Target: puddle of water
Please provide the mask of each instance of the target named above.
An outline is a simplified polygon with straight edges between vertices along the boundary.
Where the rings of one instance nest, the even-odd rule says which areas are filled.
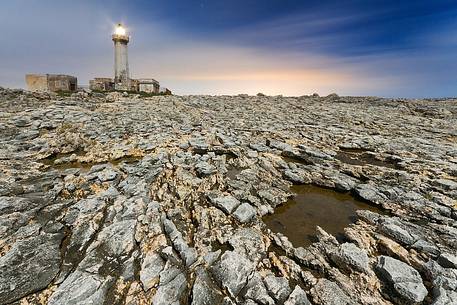
[[[371,152],[372,150],[360,148],[345,148],[343,147],[338,149],[341,149],[339,150],[347,153],[357,153],[361,154],[359,153]]]
[[[227,242],[223,244],[216,240],[217,241],[215,241],[211,243],[212,251],[214,251],[221,250],[221,254],[222,254],[227,251],[232,251],[235,249]]]
[[[39,160],[39,162],[45,165],[53,166],[57,166],[54,162],[57,160],[64,158],[67,158],[73,155],[73,154],[77,156],[84,156],[85,154],[84,150],[80,149],[77,150],[69,153],[56,153],[49,156],[43,159]],[[69,163],[73,163],[71,162],[66,162]]]
[[[67,162],[69,163],[64,163],[56,165],[52,164],[50,167],[59,171],[60,172],[64,171],[68,169],[79,169],[81,173],[85,173],[89,172],[92,166],[97,164],[95,163],[89,163],[71,162]]]
[[[358,149],[343,149],[338,152],[336,156],[337,159],[344,163],[354,165],[359,165],[363,166],[368,164],[381,167],[393,168],[397,168],[396,162],[391,161],[385,161],[376,159],[373,155],[364,150]]]
[[[143,157],[131,156],[123,157],[115,160],[111,160],[103,162],[80,162],[76,161],[57,164],[54,163],[54,161],[63,157],[67,157],[72,154],[59,154],[48,158],[40,160],[41,163],[59,171],[64,171],[68,169],[79,169],[81,173],[85,173],[89,172],[91,168],[95,165],[109,163],[113,165],[114,167],[118,167],[121,163],[130,164],[135,163],[142,160]]]
[[[282,156],[282,159],[288,163],[296,163],[306,165],[311,165],[313,164],[309,162],[303,159],[302,159],[295,157]]]
[[[118,166],[122,163],[129,164],[135,163],[141,161],[143,158],[143,156],[128,156],[113,160],[107,161],[110,163],[114,166]]]
[[[332,190],[309,185],[295,185],[290,190],[296,194],[288,202],[276,208],[274,213],[263,217],[264,222],[271,231],[284,234],[292,243],[296,247],[302,246],[304,247],[308,246],[315,241],[315,227],[319,226],[329,233],[341,239],[345,227],[356,221],[356,210],[366,209],[381,214],[385,214],[378,208],[358,200],[346,193],[340,193]]]
[[[236,180],[238,175],[246,168],[234,167],[230,166],[227,171],[226,175],[229,180]]]

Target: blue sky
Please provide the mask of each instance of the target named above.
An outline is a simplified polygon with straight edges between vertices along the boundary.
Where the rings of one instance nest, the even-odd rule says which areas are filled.
[[[64,73],[76,75],[82,85],[95,76],[112,76],[113,54],[110,34],[115,23],[121,21],[125,23],[132,37],[129,47],[131,77],[154,77],[178,94],[228,94],[264,92],[270,94],[299,95],[317,92],[324,95],[333,92],[346,95],[365,95],[419,97],[457,96],[457,1],[433,1],[328,0],[318,1],[267,0],[139,1],[96,1],[4,0],[0,12],[0,26],[6,32],[0,36],[0,86],[24,87],[24,73]]]

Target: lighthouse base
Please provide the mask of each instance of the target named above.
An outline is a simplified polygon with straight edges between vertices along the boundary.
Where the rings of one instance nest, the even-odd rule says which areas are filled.
[[[129,83],[116,83],[115,86],[115,90],[132,91],[137,91],[135,86],[133,86]]]

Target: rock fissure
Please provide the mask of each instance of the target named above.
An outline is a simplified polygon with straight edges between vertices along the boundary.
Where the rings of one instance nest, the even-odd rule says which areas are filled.
[[[366,97],[310,96],[296,97],[240,96],[175,96],[144,98],[127,94],[107,97],[99,93],[88,93],[62,98],[46,93],[34,93],[0,89],[0,244],[0,304],[19,302],[31,304],[124,304],[128,305],[293,304],[452,304],[456,302],[455,252],[457,248],[456,211],[457,173],[454,162],[457,152],[449,138],[456,126],[456,100],[397,100]],[[294,187],[319,186],[336,196],[354,195],[373,206],[359,206],[336,234],[330,229],[343,214],[331,215],[337,208],[325,208],[324,199],[317,200],[310,212],[319,212],[308,219],[330,214],[330,220],[318,227],[309,220],[296,225],[295,233],[308,232],[310,242],[301,248],[290,237],[266,226],[265,215],[279,216],[278,209],[289,209]],[[278,228],[291,228],[293,217],[275,223]],[[389,211],[374,210],[373,205]]]

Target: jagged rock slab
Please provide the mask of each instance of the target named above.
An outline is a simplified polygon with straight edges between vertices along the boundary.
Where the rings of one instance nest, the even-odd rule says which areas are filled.
[[[63,235],[61,234],[44,234],[24,240],[17,241],[9,251],[4,256],[0,257],[0,304],[4,304],[12,302],[32,293],[43,289],[48,286],[59,272],[60,264],[60,245]]]
[[[455,255],[457,248],[457,195],[456,182],[457,100],[415,100],[368,97],[312,96],[291,97],[275,96],[161,96],[146,98],[126,93],[79,92],[68,97],[0,88],[0,277],[0,303],[47,304],[260,304],[383,304],[416,302],[425,292],[411,266],[419,270],[430,293],[424,300],[433,304],[454,304],[457,287]],[[316,229],[314,243],[306,248],[296,247],[283,235],[266,228],[261,217],[288,208],[284,205],[293,194],[292,183],[317,185],[354,195],[383,209],[377,213],[360,210],[338,237],[327,234],[325,227]],[[393,269],[376,263],[378,254],[396,259]],[[403,268],[408,277],[397,276],[396,272]]]
[[[380,278],[396,292],[400,298],[404,299],[406,302],[417,303],[422,302],[428,293],[426,288],[423,283],[419,272],[407,264],[387,256],[379,256],[376,268],[378,270]]]

